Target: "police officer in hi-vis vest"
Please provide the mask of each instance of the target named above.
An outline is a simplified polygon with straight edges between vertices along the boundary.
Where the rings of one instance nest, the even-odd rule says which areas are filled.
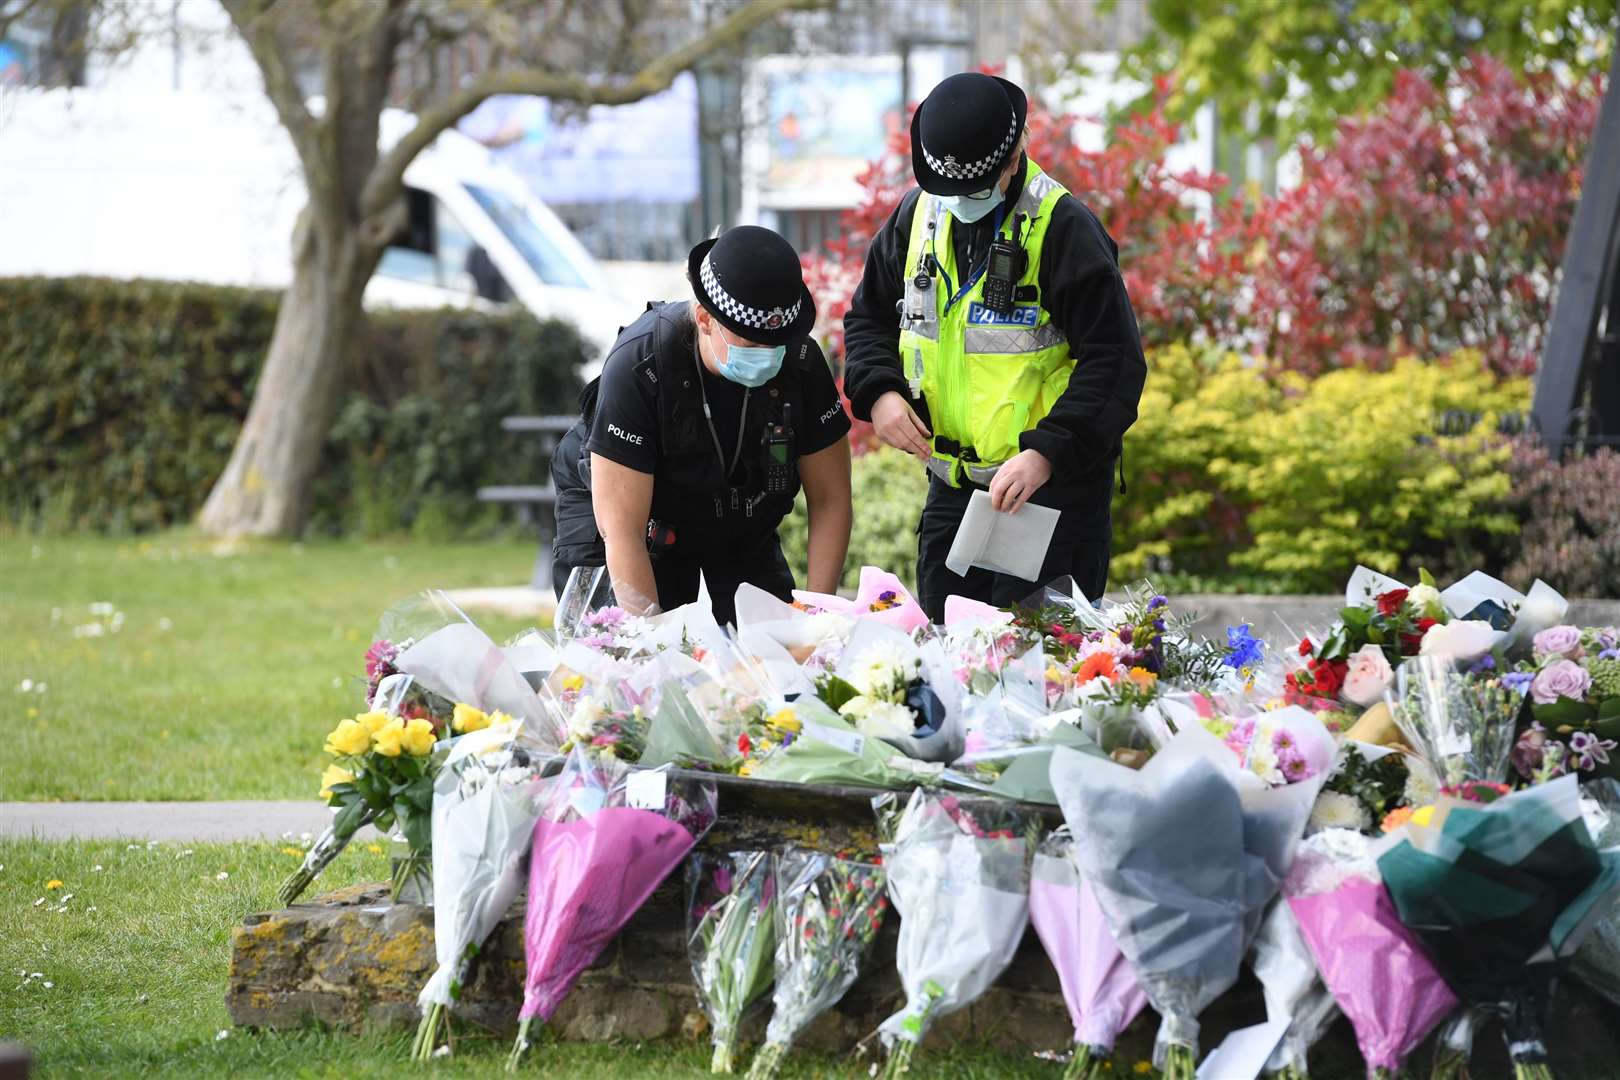
[[[1022,599],[1038,587],[1068,574],[1090,598],[1104,591],[1110,552],[1112,483],[1124,431],[1134,422],[1146,372],[1136,320],[1118,267],[1117,247],[1094,214],[1024,155],[1027,97],[1011,82],[980,73],[962,73],[940,82],[917,109],[911,124],[913,170],[921,190],[909,191],[873,241],[845,323],[846,389],[856,418],[869,419],[882,440],[925,461],[932,477],[918,529],[918,598],[933,621],[942,621],[945,597],[953,593],[1004,606]],[[976,567],[960,578],[944,562],[974,489],[987,488],[996,511],[1014,512],[1029,501],[1062,513],[1038,581],[1024,581]]]
[[[841,577],[851,526],[849,424],[821,348],[809,337],[816,310],[802,279],[799,256],[785,239],[767,229],[743,225],[696,246],[689,255],[688,274],[696,299],[653,304],[617,337],[598,378],[582,394],[582,420],[561,441],[551,466],[557,495],[556,574],[565,583],[572,568],[606,566],[617,603],[635,613],[675,607],[697,599],[701,573],[718,622],[733,621],[735,590],[745,581],[787,600],[795,583],[780,547],[776,530],[803,486],[808,512],[808,588],[832,593]]]

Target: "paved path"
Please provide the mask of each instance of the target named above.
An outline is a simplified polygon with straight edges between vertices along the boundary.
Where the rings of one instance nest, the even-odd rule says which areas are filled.
[[[332,819],[326,805],[312,799],[296,801],[232,802],[108,802],[0,803],[0,837],[31,836],[51,840],[78,838],[132,838],[187,842],[230,841],[280,838],[284,832],[318,834]]]

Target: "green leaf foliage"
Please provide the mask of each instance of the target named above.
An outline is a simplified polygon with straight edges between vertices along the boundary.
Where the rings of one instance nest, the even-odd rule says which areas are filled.
[[[1521,523],[1509,504],[1510,480],[1502,468],[1511,448],[1495,431],[1494,415],[1528,408],[1529,381],[1492,375],[1475,353],[1464,351],[1426,363],[1404,360],[1385,371],[1345,368],[1312,378],[1242,358],[1173,346],[1149,351],[1149,375],[1135,424],[1125,436],[1126,495],[1113,498],[1113,582],[1142,578],[1222,581],[1238,575],[1272,584],[1280,591],[1339,592],[1349,569],[1359,562],[1411,582],[1424,566],[1449,581],[1479,566],[1498,569],[1515,555]],[[853,585],[863,563],[889,568],[910,583],[916,559],[915,525],[926,491],[926,474],[911,458],[887,448],[854,459],[855,519],[844,584]],[[784,547],[801,581],[804,565],[803,518],[796,513],[782,525]],[[1470,432],[1438,434],[1439,417],[1453,409],[1481,415]],[[1330,645],[1330,659],[1349,655],[1343,641]],[[1371,624],[1371,613],[1353,609],[1346,617]]]
[[[1147,0],[1151,29],[1126,55],[1126,71],[1143,78],[1172,74],[1178,89],[1173,103],[1184,113],[1209,100],[1217,100],[1225,116],[1236,117],[1255,105],[1263,128],[1326,135],[1339,117],[1363,112],[1389,96],[1401,69],[1415,70],[1438,84],[1451,72],[1467,65],[1471,54],[1487,52],[1519,71],[1541,71],[1553,66],[1578,74],[1605,69],[1616,22],[1616,6],[1604,0],[1344,0],[1328,4],[1271,0]]]
[[[862,565],[878,566],[896,574],[908,588],[914,588],[917,553],[916,528],[928,487],[928,473],[915,459],[887,447],[855,456],[852,465],[852,494],[855,511],[842,586],[853,589],[857,586]],[[808,525],[802,494],[792,514],[782,522],[779,533],[787,561],[801,587],[806,581]]]

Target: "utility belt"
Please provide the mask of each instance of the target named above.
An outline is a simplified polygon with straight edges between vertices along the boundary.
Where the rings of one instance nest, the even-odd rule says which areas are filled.
[[[959,486],[963,480],[982,487],[988,487],[999,468],[999,464],[984,464],[979,462],[976,451],[971,447],[963,447],[953,439],[935,434],[932,440],[932,452],[926,463],[929,472],[943,481],[953,486]]]

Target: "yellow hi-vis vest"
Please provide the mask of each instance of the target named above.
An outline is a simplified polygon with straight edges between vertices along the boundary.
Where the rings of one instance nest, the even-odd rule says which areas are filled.
[[[912,395],[925,398],[931,418],[934,472],[956,487],[965,479],[986,485],[995,468],[1019,452],[1019,436],[1043,419],[1067,387],[1074,364],[1064,334],[1037,300],[1016,302],[1009,316],[993,312],[982,303],[983,273],[969,283],[956,265],[951,235],[954,219],[934,197],[923,191],[914,211],[905,264],[905,294],[901,309],[900,354]],[[999,231],[1010,239],[1019,215],[1023,217],[1024,270],[1017,284],[1021,293],[1037,297],[1042,245],[1053,206],[1067,191],[1029,161],[1019,199],[1005,214]],[[925,259],[930,253],[941,273],[926,275]]]

